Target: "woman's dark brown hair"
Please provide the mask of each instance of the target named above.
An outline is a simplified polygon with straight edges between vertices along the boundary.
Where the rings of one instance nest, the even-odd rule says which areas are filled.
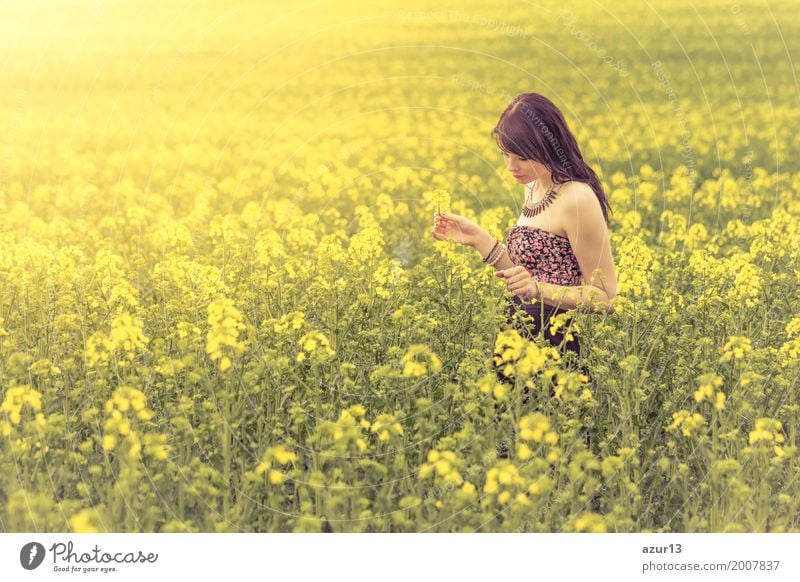
[[[551,173],[553,182],[559,184],[574,180],[586,183],[592,188],[600,202],[605,220],[608,225],[610,206],[596,173],[583,159],[580,149],[561,112],[548,98],[536,93],[523,93],[513,99],[502,113],[496,126],[490,133],[496,140],[501,150],[514,154],[525,160],[533,160],[546,166]]]

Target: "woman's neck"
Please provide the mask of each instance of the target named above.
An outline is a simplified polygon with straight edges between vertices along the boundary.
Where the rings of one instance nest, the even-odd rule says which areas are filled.
[[[538,178],[531,183],[525,185],[526,197],[530,204],[534,204],[543,199],[551,187],[555,187],[555,185],[550,179],[543,183]]]

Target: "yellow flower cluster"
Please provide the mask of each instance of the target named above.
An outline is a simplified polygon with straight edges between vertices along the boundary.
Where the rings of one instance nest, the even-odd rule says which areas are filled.
[[[698,303],[701,307],[707,304],[757,306],[760,302],[759,294],[762,286],[762,273],[760,268],[749,261],[748,253],[737,252],[728,257],[718,259],[711,255],[705,250],[698,250],[692,252],[689,258],[689,265],[695,278],[703,284],[704,290],[698,299]]]
[[[532,441],[538,443],[545,443],[553,445],[558,442],[558,434],[551,430],[551,422],[544,414],[538,412],[522,417],[519,422],[519,439],[526,441]]]
[[[408,283],[408,277],[399,260],[397,259],[383,259],[374,270],[372,275],[371,282],[376,294],[383,299],[389,299],[392,295],[392,290]]]
[[[97,331],[88,339],[84,356],[86,364],[90,368],[95,367],[99,364],[107,362],[116,350],[121,350],[126,359],[119,360],[119,367],[126,367],[135,359],[136,351],[144,349],[149,339],[143,333],[143,321],[125,312],[113,317],[111,331],[109,335],[101,331]]]
[[[115,390],[111,399],[106,401],[105,406],[107,417],[104,424],[103,449],[107,451],[113,450],[117,445],[120,437],[129,444],[128,455],[130,460],[137,460],[140,456],[142,446],[138,434],[131,428],[131,417],[141,421],[147,421],[153,418],[154,412],[148,409],[146,405],[146,398],[143,392],[130,386],[123,386]],[[159,453],[159,457],[167,455]],[[160,446],[163,443],[154,443]]]
[[[6,391],[4,400],[0,408],[0,412],[5,413],[7,419],[10,420],[10,424],[6,420],[0,421],[0,431],[4,437],[9,437],[12,433],[12,427],[21,423],[23,407],[28,406],[35,412],[35,426],[40,430],[46,426],[46,420],[44,415],[41,411],[42,406],[41,401],[42,395],[36,390],[28,385],[10,387]]]
[[[255,470],[258,475],[262,475],[268,471],[268,479],[270,484],[275,485],[283,484],[289,477],[289,475],[276,466],[283,467],[294,463],[297,459],[297,454],[287,449],[285,445],[281,444],[268,448],[265,452],[260,463]]]
[[[498,333],[495,342],[493,361],[498,366],[506,364],[502,371],[503,374],[508,377],[513,377],[514,373],[514,362],[518,361],[521,357],[528,341],[519,334],[514,328],[506,329]]]
[[[650,283],[653,279],[653,272],[656,267],[654,253],[640,236],[636,235],[628,237],[614,237],[617,250],[620,260],[617,268],[619,273],[618,284],[618,295],[648,296],[650,292]]]
[[[110,346],[111,350],[122,349],[127,357],[128,362],[124,360],[120,361],[120,368],[125,366],[134,360],[136,349],[143,349],[149,340],[142,332],[143,328],[142,321],[134,317],[127,313],[123,313],[113,319],[110,340]]]
[[[434,374],[439,372],[442,367],[442,362],[429,346],[422,344],[411,344],[401,360],[403,367],[402,375],[408,377],[421,377],[429,373]],[[423,362],[417,358],[422,357]]]
[[[280,236],[275,230],[267,229],[260,232],[257,236],[254,248],[255,260],[259,265],[269,266],[276,258],[283,259],[287,256]],[[273,265],[271,268],[277,272],[277,268]]]
[[[725,406],[726,397],[725,393],[716,389],[722,386],[723,380],[720,376],[715,373],[711,372],[702,375],[698,377],[699,387],[694,393],[694,400],[699,403],[706,401],[712,402],[717,410],[723,410]]]
[[[499,461],[491,468],[487,472],[483,490],[486,494],[495,495],[498,502],[504,505],[509,503],[513,497],[516,503],[523,505],[530,505],[530,501],[528,497],[525,493],[526,480],[520,473],[518,468],[508,460],[504,459]]]
[[[404,433],[402,425],[398,422],[394,416],[390,414],[380,414],[372,424],[370,428],[371,432],[378,434],[378,440],[384,442],[389,440],[395,436],[402,436]]]
[[[478,384],[480,391],[485,394],[491,394],[497,401],[503,401],[507,399],[509,391],[509,386],[505,383],[498,381],[496,374],[490,373],[483,376],[480,380]]]
[[[427,459],[427,463],[420,465],[418,475],[420,479],[426,479],[434,475],[439,478],[444,482],[457,486],[462,485],[463,479],[459,471],[463,466],[463,460],[452,451],[447,450],[441,451],[433,449],[428,452]]]
[[[423,200],[428,201],[434,212],[450,212],[451,202],[451,196],[448,190],[442,188],[431,191],[425,192],[423,194]]]
[[[767,444],[778,444],[783,443],[785,439],[782,433],[782,424],[779,420],[766,417],[756,419],[755,423],[754,430],[749,433],[749,444],[751,445],[763,442]]]
[[[702,427],[705,423],[704,417],[698,413],[691,413],[687,410],[683,409],[672,415],[673,419],[673,423],[667,427],[667,430],[676,430],[680,429],[685,437],[691,437],[694,431],[696,431]]]
[[[572,341],[574,338],[572,331],[579,332],[581,331],[580,325],[572,319],[572,313],[566,312],[568,313],[560,313],[549,318],[550,330],[550,335],[556,335],[560,329],[564,328],[566,332],[564,336],[566,341]],[[566,323],[572,320],[572,324],[570,330],[566,331]]]
[[[139,304],[136,289],[126,280],[122,267],[124,263],[123,258],[106,248],[102,248],[97,251],[95,259],[95,268],[100,280],[101,291],[106,295],[109,304],[113,304],[119,299],[123,301],[128,308],[136,308]]]
[[[557,369],[553,370],[547,370],[546,375],[551,373],[558,376],[554,391],[554,397],[559,400],[570,401],[579,400],[585,403],[593,403],[593,392],[585,386],[589,379],[587,375],[570,370],[566,371]]]
[[[733,280],[733,285],[727,294],[727,298],[735,304],[743,304],[749,308],[760,304],[761,300],[759,295],[762,287],[762,270],[757,266],[751,263],[747,253],[737,253],[727,260],[727,273],[734,273]]]
[[[176,328],[178,331],[178,338],[184,339],[190,336],[199,336],[201,332],[200,328],[191,323],[182,321],[177,324]]]
[[[663,226],[659,233],[658,242],[670,250],[675,250],[685,240],[687,229],[687,221],[686,217],[670,210],[664,210],[660,216],[660,221]]]
[[[109,360],[111,353],[111,348],[110,341],[104,332],[98,331],[87,339],[86,348],[84,354],[84,360],[88,368],[92,368]]]
[[[169,455],[170,447],[166,444],[167,440],[167,434],[162,434],[146,433],[144,436],[145,454],[162,461],[167,459]]]
[[[781,366],[786,367],[793,362],[797,362],[800,357],[800,317],[793,317],[785,327],[788,339],[781,347],[779,351],[781,359]]]
[[[382,254],[384,244],[382,230],[376,226],[370,226],[360,231],[351,237],[348,252],[349,266],[357,271],[362,271],[371,267],[376,259]]]
[[[306,334],[300,338],[299,343],[301,350],[296,357],[296,362],[303,362],[310,357],[315,361],[320,362],[328,360],[334,356],[336,352],[331,347],[326,337],[320,332],[313,331]]]
[[[305,314],[301,311],[293,311],[284,315],[273,325],[273,328],[276,333],[284,333],[290,329],[297,330],[301,329],[305,322]]]
[[[41,411],[41,393],[34,389],[28,385],[14,387],[7,389],[3,403],[0,407],[0,411],[5,412],[13,425],[21,423],[21,413],[23,406],[27,405],[37,412]]]
[[[341,411],[337,422],[323,421],[317,424],[314,434],[309,437],[308,442],[313,443],[320,443],[324,448],[328,448],[339,455],[347,453],[353,448],[359,453],[363,452],[369,447],[362,432],[363,429],[369,429],[373,424],[364,418],[366,411],[362,405],[355,405]],[[330,462],[335,462],[335,458],[330,458]]]
[[[559,434],[551,429],[551,423],[549,419],[541,413],[537,412],[521,418],[518,424],[519,434],[519,439],[526,442],[517,443],[516,448],[516,455],[519,460],[526,461],[531,458],[534,454],[528,443],[543,443],[547,445],[553,446],[557,444],[559,440]],[[557,448],[553,448],[547,454],[545,458],[551,464],[557,462],[561,455],[561,451]]]
[[[601,533],[607,532],[607,527],[603,516],[595,512],[587,511],[589,512],[584,512],[574,520],[573,526],[574,532]]]
[[[69,518],[69,525],[73,533],[94,533],[99,532],[97,510],[95,509],[83,509],[78,512]]]
[[[543,370],[548,362],[560,360],[557,348],[553,346],[549,346],[541,347],[534,342],[528,340],[523,357],[516,362],[516,368],[523,377],[536,374]]]
[[[725,362],[737,359],[742,359],[746,353],[752,352],[751,339],[745,336],[731,336],[723,347],[724,353],[720,359],[720,362]]]
[[[207,335],[206,350],[212,360],[219,362],[219,368],[222,373],[232,366],[231,359],[225,353],[224,348],[230,348],[235,353],[243,353],[246,349],[246,343],[238,340],[239,334],[244,328],[242,315],[235,306],[233,301],[221,295],[208,306],[208,321],[210,328]]]
[[[557,348],[553,346],[546,346],[542,347],[520,335],[516,329],[510,328],[498,333],[495,341],[493,363],[498,367],[505,364],[502,370],[503,374],[511,379],[517,371],[524,378],[538,373],[545,369],[548,362],[558,362],[561,358]],[[505,384],[499,389],[504,395],[507,388]],[[482,387],[483,393],[490,393],[490,389]],[[531,388],[533,385],[530,381],[525,384]]]

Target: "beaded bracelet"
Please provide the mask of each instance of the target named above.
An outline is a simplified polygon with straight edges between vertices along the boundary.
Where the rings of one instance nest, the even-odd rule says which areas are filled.
[[[489,264],[492,266],[496,266],[495,265],[500,259],[503,255],[505,253],[506,249],[505,245],[501,245],[500,251],[498,254]]]
[[[499,243],[500,245],[499,241],[496,241],[490,252],[488,253],[486,257],[483,258],[483,262],[487,262],[489,258],[495,250],[497,247]]]
[[[498,242],[493,249],[486,258],[487,263],[491,264],[493,260],[497,258],[499,253],[502,252],[503,244]]]

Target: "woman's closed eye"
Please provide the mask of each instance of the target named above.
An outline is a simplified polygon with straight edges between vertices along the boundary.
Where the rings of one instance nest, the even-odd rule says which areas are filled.
[[[519,156],[515,156],[521,161],[528,161],[528,158],[526,158]],[[511,155],[507,152],[502,152],[502,155],[505,157]]]

